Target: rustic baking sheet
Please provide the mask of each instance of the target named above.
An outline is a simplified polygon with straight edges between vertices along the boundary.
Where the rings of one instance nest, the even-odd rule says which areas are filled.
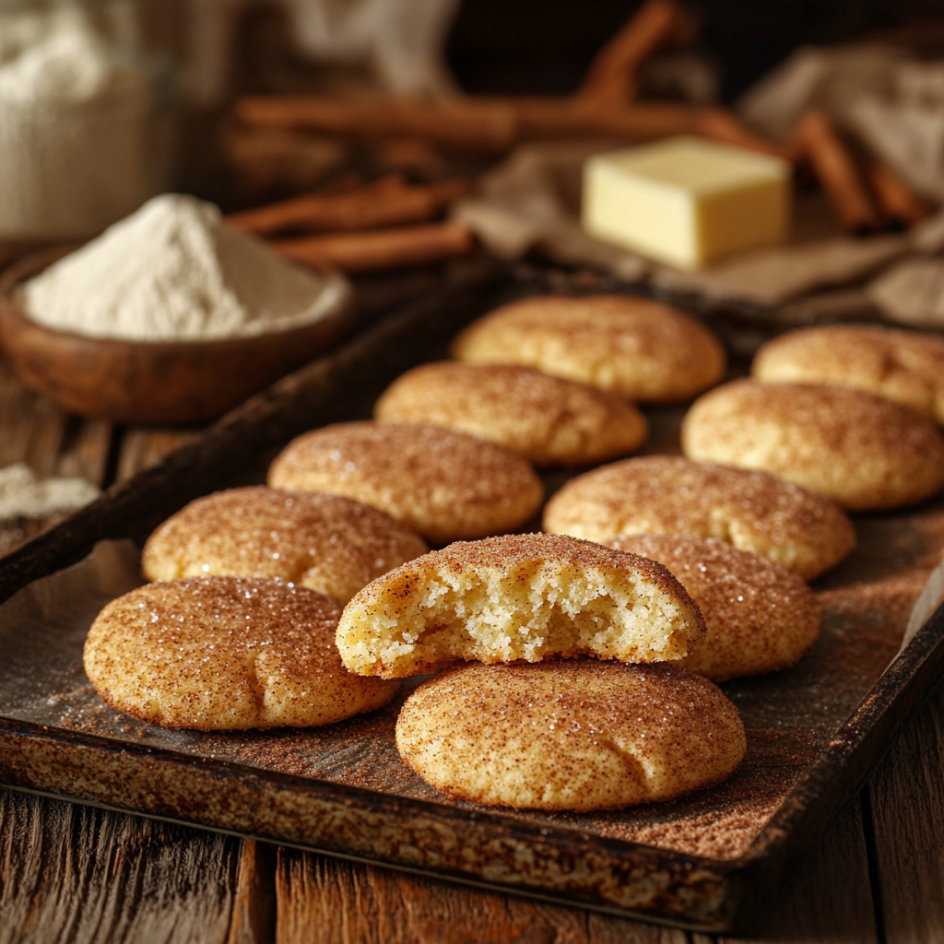
[[[725,783],[680,800],[601,814],[556,814],[497,811],[449,800],[424,784],[397,756],[392,731],[402,697],[381,711],[320,729],[227,733],[170,731],[130,719],[101,703],[82,671],[81,650],[89,624],[104,602],[138,584],[138,543],[152,526],[195,494],[238,483],[261,481],[269,454],[307,425],[366,414],[374,394],[409,363],[437,356],[451,332],[519,287],[487,271],[452,290],[398,315],[321,365],[307,370],[241,410],[168,467],[116,491],[10,560],[6,587],[26,586],[0,607],[0,781],[331,851],[564,898],[700,928],[721,930],[746,918],[748,901],[809,846],[888,746],[888,737],[930,685],[942,660],[944,620],[933,619],[892,667],[913,607],[944,551],[944,499],[901,513],[855,517],[859,544],[847,562],[813,584],[825,612],[822,636],[812,651],[792,670],[722,685],[743,714],[749,747],[743,766]],[[649,411],[655,433],[649,451],[676,451],[681,409]],[[61,566],[90,551],[97,538],[105,538],[85,560],[64,571]],[[238,439],[244,461],[232,461]],[[364,357],[376,368],[366,380]],[[549,489],[567,476],[550,475]]]

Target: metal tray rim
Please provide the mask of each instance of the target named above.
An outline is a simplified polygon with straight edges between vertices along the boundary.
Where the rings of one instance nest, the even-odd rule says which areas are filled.
[[[73,743],[94,744],[121,753],[140,753],[175,767],[179,764],[202,770],[239,773],[315,795],[327,788],[357,805],[367,797],[382,797],[391,807],[425,813],[448,810],[449,818],[513,829],[515,833],[579,844],[585,849],[639,862],[670,860],[680,872],[710,870],[727,891],[728,904],[705,923],[687,915],[670,916],[647,909],[626,908],[578,898],[569,903],[700,930],[723,931],[742,927],[751,914],[744,893],[749,884],[771,886],[779,881],[788,865],[803,855],[864,782],[890,744],[890,739],[937,682],[935,674],[944,662],[944,609],[941,605],[868,692],[742,855],[730,860],[701,857],[624,840],[584,834],[577,830],[528,824],[491,811],[476,813],[424,800],[416,800],[231,762],[201,758],[143,744],[134,752],[131,745],[91,735],[0,717],[0,784],[40,792],[48,784],[20,782],[4,774],[5,761],[10,755],[10,737],[66,745]],[[9,556],[0,568],[7,573],[0,581],[0,598],[5,599],[32,582],[74,562],[79,552],[88,550],[116,524],[106,516],[91,529],[86,527],[102,510],[115,513],[140,498],[160,474],[179,470],[195,452],[192,445],[173,454],[167,462],[106,493],[93,507],[79,512]],[[279,391],[313,378],[320,369],[326,378],[347,355],[347,369],[355,369],[359,350],[393,333],[444,303],[442,293],[400,312],[239,407],[210,428],[221,438],[236,438],[247,417],[271,415]],[[493,285],[512,277],[504,266],[483,265],[454,282],[452,292],[461,294],[473,286]],[[402,863],[322,848],[288,838],[258,836],[302,848],[410,869]],[[75,792],[51,795],[167,819],[142,806],[113,807]],[[491,888],[510,889],[507,883],[492,884],[468,875],[445,875],[437,869],[438,875]],[[192,825],[221,828],[205,821],[172,819]],[[540,896],[542,890],[511,886],[513,890]],[[841,782],[840,774],[851,769],[853,776]],[[417,870],[428,874],[430,866]]]

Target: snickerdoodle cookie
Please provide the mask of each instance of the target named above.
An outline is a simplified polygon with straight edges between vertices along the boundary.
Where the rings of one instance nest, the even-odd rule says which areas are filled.
[[[101,611],[89,631],[84,652],[85,671],[103,700],[109,705],[132,716],[169,727],[214,730],[324,725],[382,706],[395,695],[397,684],[353,675],[342,664],[333,640],[341,607],[336,602],[312,590],[270,580],[217,576],[150,583],[112,601]]]
[[[540,507],[544,488],[527,460],[493,443],[462,433],[425,424],[403,423],[377,423],[364,421],[332,425],[297,437],[282,451],[269,468],[268,484],[275,488],[329,492],[344,495],[384,511],[436,543],[511,531],[528,520]]]
[[[682,450],[692,459],[766,471],[825,496],[852,511],[885,510],[915,504],[939,492],[944,485],[944,438],[933,423],[910,408],[863,391],[822,384],[761,384],[751,380],[737,380],[700,397],[685,416],[682,428]]]
[[[500,444],[540,466],[589,464],[609,460],[633,452],[647,439],[647,422],[639,410],[616,394],[570,380],[551,376],[532,368],[509,365],[473,365],[445,362],[420,366],[404,374],[388,388],[375,405],[375,417],[381,421],[423,422],[459,430]]]
[[[506,305],[477,320],[458,336],[452,348],[453,358],[471,364],[516,364],[534,367],[547,373],[611,390],[631,400],[657,403],[687,400],[721,380],[726,368],[726,354],[718,338],[700,322],[668,306],[649,299],[616,295],[580,297],[536,296]]]
[[[354,672],[391,678],[414,675],[460,659],[486,662],[539,661],[547,658],[589,655],[604,659],[642,662],[681,659],[698,644],[705,632],[701,613],[681,586],[662,564],[562,535],[510,535],[473,542],[459,542],[410,562],[368,585],[347,604],[338,626],[337,642],[344,664]]]
[[[677,664],[717,682],[740,676],[757,674],[786,668],[794,664],[816,641],[821,623],[821,613],[815,595],[801,578],[766,558],[737,549],[721,541],[684,536],[683,535],[621,535],[607,542],[608,546],[659,561],[676,576],[698,605],[706,623],[706,637],[693,653]]]
[[[338,495],[310,492],[289,492],[257,486],[219,492],[193,501],[159,526],[146,542],[142,558],[142,571],[148,580],[166,580],[192,576],[219,575],[277,578],[324,593],[343,604],[370,581],[400,564],[426,553],[429,548],[414,530],[377,509]]]
[[[944,337],[872,325],[845,324],[814,327],[792,331],[766,343],[757,352],[752,367],[753,378],[764,383],[825,383],[865,390],[910,407],[939,423],[944,423]]]
[[[624,460],[601,467],[569,481],[547,504],[544,515],[544,530],[603,542],[618,534],[679,534],[723,540],[737,548],[764,556],[809,580],[834,566],[848,554],[855,542],[855,531],[846,514],[832,502],[770,474],[693,461],[681,457],[657,455]]]
[[[671,665],[631,665],[590,659],[514,666],[476,665],[449,668],[411,693],[400,713],[396,730],[397,745],[403,759],[429,784],[452,797],[492,805],[534,809],[586,811],[618,808],[637,803],[668,800],[725,779],[739,766],[746,749],[745,732],[736,708],[711,681]]]

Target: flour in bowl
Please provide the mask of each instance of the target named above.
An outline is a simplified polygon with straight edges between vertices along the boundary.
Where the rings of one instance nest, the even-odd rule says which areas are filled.
[[[29,318],[51,328],[85,335],[147,341],[201,340],[254,335],[308,324],[336,311],[349,292],[348,282],[339,274],[315,273],[278,257],[259,239],[228,226],[215,206],[185,195],[167,194],[150,200],[136,213],[111,227],[99,238],[56,263],[20,288],[15,301]]]

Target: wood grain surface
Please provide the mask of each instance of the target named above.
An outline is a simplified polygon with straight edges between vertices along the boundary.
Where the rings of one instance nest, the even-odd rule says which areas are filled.
[[[884,917],[887,944],[911,944],[915,942],[944,942],[944,687],[939,687],[923,710],[901,736],[867,787],[872,814],[871,825],[876,853],[875,867],[881,892],[879,904]]]
[[[712,944],[730,939],[685,932],[348,862],[0,789],[0,944],[27,942],[230,942],[294,944],[672,944]],[[841,815],[811,856],[763,908],[764,918],[755,932],[739,940],[763,942],[823,942],[934,941],[944,938],[939,894],[926,894],[927,881],[915,884],[909,897],[902,896],[902,883],[913,879],[915,867],[926,867],[932,882],[944,866],[944,834],[905,814],[897,817],[899,835],[922,835],[925,854],[901,875],[882,879],[881,894],[890,905],[881,931],[876,927],[865,826],[859,802]],[[923,783],[914,777],[922,763],[904,751],[930,728],[944,731],[944,700],[938,698],[923,711],[872,780],[868,790],[884,803],[895,798],[884,785],[910,773],[917,805],[939,803],[942,775]],[[889,862],[908,861],[910,845],[879,840],[878,860]]]

